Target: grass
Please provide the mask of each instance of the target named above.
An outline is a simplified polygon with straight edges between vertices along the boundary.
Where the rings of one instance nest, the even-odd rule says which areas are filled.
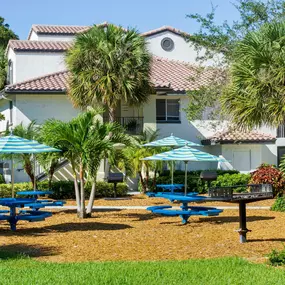
[[[115,284],[121,285],[130,284],[134,284],[138,285],[143,284],[154,285],[165,284],[215,284],[219,285],[228,284],[252,284],[256,285],[285,284],[285,270],[267,266],[262,264],[254,264],[242,259],[236,258],[227,258],[180,261],[136,262],[96,262],[74,263],[55,263],[41,262],[25,257],[14,257],[10,254],[0,253],[0,284],[94,284],[98,285],[102,284],[106,284],[110,285]]]

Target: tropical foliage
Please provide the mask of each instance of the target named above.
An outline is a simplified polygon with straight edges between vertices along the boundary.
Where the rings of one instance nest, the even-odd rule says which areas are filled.
[[[10,29],[8,24],[6,23],[4,18],[0,17],[0,90],[3,88],[6,82],[7,68],[7,59],[5,55],[5,50],[9,40],[12,39],[18,39],[18,36]]]
[[[273,188],[275,197],[276,196],[280,195],[284,192],[285,188],[285,177],[283,172],[276,168],[272,165],[262,164],[256,171],[252,172],[251,176],[250,183],[255,184],[271,184]]]
[[[285,22],[266,24],[258,31],[249,33],[237,46],[235,50],[235,59],[230,70],[231,78],[229,86],[226,88],[222,97],[222,103],[224,110],[230,113],[231,120],[240,127],[247,128],[259,127],[265,125],[276,126],[284,122],[285,114],[285,95],[285,88],[284,84],[285,76],[284,70],[285,66],[284,60],[285,54],[285,43],[284,39],[285,33]]]
[[[158,147],[144,147],[143,145],[147,143],[151,142],[157,139],[158,135],[158,131],[145,130],[142,134],[134,137],[134,141],[132,145],[124,150],[124,153],[127,159],[130,166],[130,175],[134,176],[139,175],[140,183],[142,192],[144,193],[148,190],[150,179],[150,171],[154,171],[154,179],[152,180],[152,184],[156,184],[156,178],[158,170],[163,166],[161,161],[152,162],[154,161],[146,161],[141,159],[164,151],[168,148]]]
[[[64,122],[52,119],[46,122],[43,126],[42,130],[45,135],[44,143],[53,146],[62,150],[63,157],[69,160],[73,170],[75,193],[77,205],[77,209],[79,217],[84,218],[91,215],[96,189],[96,180],[97,174],[102,158],[113,156],[116,151],[114,145],[117,143],[128,145],[130,141],[128,135],[125,134],[121,126],[115,123],[107,123],[103,124],[100,120],[96,119],[97,112],[92,110],[83,113],[69,122]],[[85,185],[88,178],[92,182],[92,187],[87,208],[85,204]],[[112,132],[112,136],[108,135]]]
[[[33,185],[33,187],[36,187],[35,182],[35,175],[34,168],[35,156],[32,154],[16,154],[18,155],[14,155],[14,157],[18,163],[23,165],[24,171],[26,172],[30,179]],[[13,134],[20,137],[30,140],[36,139],[39,133],[39,129],[36,125],[36,121],[31,121],[27,126],[22,123],[16,126],[14,130],[13,129]],[[8,135],[10,131],[6,131],[6,135]]]
[[[239,54],[235,52],[236,48],[248,33],[259,30],[264,24],[274,22],[283,21],[285,18],[285,4],[283,0],[237,0],[232,3],[235,7],[239,15],[239,19],[231,23],[225,21],[221,24],[217,24],[216,17],[217,7],[212,6],[212,11],[205,16],[195,13],[186,16],[199,24],[200,28],[198,32],[194,33],[188,38],[190,43],[196,47],[198,56],[197,60],[203,65],[210,60],[212,66],[217,69],[213,74],[211,80],[211,85],[207,85],[194,92],[189,92],[189,105],[186,109],[187,116],[189,120],[200,119],[203,117],[203,112],[207,106],[207,115],[212,119],[229,119],[228,114],[228,109],[224,108],[226,112],[220,113],[220,99],[223,92],[224,88],[229,82],[229,69],[233,61],[239,61]],[[261,49],[263,43],[259,47],[260,55],[261,57]],[[245,102],[246,106],[250,106],[250,103]],[[268,60],[268,55],[265,56]]]
[[[74,106],[84,109],[89,106],[98,106],[98,104],[107,108],[109,113],[109,120],[113,123],[115,116],[115,110],[119,102],[123,100],[130,105],[138,105],[147,101],[149,95],[151,90],[150,83],[150,68],[151,58],[146,46],[145,38],[140,36],[136,30],[132,29],[127,30],[113,25],[107,25],[106,27],[94,26],[85,33],[81,33],[76,37],[74,45],[68,52],[66,58],[67,66],[71,73],[68,94]]]

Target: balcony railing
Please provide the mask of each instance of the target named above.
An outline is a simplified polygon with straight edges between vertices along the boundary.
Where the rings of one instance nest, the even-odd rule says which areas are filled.
[[[134,135],[139,134],[143,132],[143,117],[115,117],[115,121],[123,126],[128,134],[132,134]],[[104,122],[108,121],[108,117],[104,117]]]
[[[277,129],[277,138],[284,138],[285,136],[285,124],[280,124]]]

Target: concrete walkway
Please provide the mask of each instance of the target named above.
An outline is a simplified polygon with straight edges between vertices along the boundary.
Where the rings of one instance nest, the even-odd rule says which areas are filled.
[[[93,206],[93,209],[96,210],[146,210],[146,209],[151,206]],[[226,210],[238,210],[238,206],[216,206],[212,205],[208,207],[210,207]],[[268,210],[271,208],[268,206],[247,206],[246,208],[250,210]],[[63,206],[61,207],[45,207],[48,209],[68,209],[72,210],[76,209],[76,206]],[[173,209],[180,209],[180,207],[173,207]]]

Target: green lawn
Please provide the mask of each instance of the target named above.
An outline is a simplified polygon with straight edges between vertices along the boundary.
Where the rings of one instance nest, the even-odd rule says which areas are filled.
[[[205,285],[214,284],[220,285],[227,284],[252,284],[256,285],[263,284],[285,285],[285,270],[257,264],[253,264],[241,259],[235,258],[210,259],[206,260],[172,261],[146,262],[103,262],[69,263],[52,263],[40,262],[27,258],[10,258],[6,255],[0,254],[0,284],[97,284],[121,284],[134,284],[138,285],[143,284],[163,284],[167,285],[172,284],[201,284]]]

